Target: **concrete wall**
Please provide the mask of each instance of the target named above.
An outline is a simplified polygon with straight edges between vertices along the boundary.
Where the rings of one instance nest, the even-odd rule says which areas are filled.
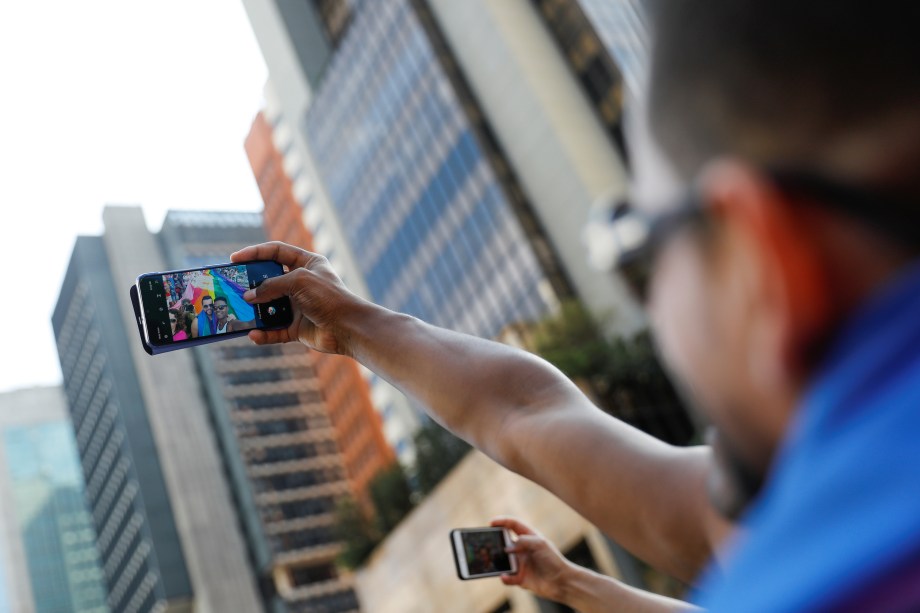
[[[623,163],[532,3],[527,0],[463,0],[428,0],[432,10],[476,96],[561,259],[579,295],[594,313],[616,313],[615,331],[631,333],[644,325],[643,317],[619,281],[589,268],[581,234],[592,204],[603,196],[625,194],[627,180]]]
[[[539,613],[537,601],[525,590],[505,586],[496,578],[462,581],[457,578],[448,534],[454,528],[485,526],[495,516],[510,515],[527,522],[559,547],[563,552],[585,539],[601,571],[612,576],[619,576],[611,554],[598,530],[553,495],[531,482],[506,470],[479,452],[472,451],[450,474],[388,537],[376,550],[366,565],[356,574],[356,588],[364,611],[368,613],[488,613],[509,599],[514,613]]]

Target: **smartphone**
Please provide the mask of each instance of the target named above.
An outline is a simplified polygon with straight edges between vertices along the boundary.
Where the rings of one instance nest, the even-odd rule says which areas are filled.
[[[477,528],[454,529],[449,533],[458,575],[461,580],[465,580],[517,573],[517,561],[515,556],[504,551],[513,543],[509,530],[502,528],[487,527]]]
[[[146,351],[151,355],[246,335],[252,329],[281,329],[291,325],[293,312],[289,299],[285,297],[265,304],[250,305],[241,298],[246,291],[256,287],[266,279],[284,274],[283,266],[273,261],[254,261],[240,264],[221,264],[192,269],[147,273],[138,277],[130,292],[140,335]]]

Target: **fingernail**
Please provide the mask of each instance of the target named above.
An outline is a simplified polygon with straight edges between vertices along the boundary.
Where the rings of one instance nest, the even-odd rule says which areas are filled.
[[[247,301],[252,301],[255,297],[255,291],[251,289],[246,291],[243,295],[243,299]]]

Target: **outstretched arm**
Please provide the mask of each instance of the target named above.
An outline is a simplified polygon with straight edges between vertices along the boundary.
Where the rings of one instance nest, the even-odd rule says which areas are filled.
[[[289,268],[290,273],[267,281],[244,296],[252,302],[262,303],[288,295],[295,309],[295,322],[285,331],[251,331],[250,338],[259,344],[300,341],[318,350],[349,355],[425,405],[436,420],[505,466],[547,488],[628,549],[655,566],[683,580],[691,581],[711,556],[715,544],[730,528],[712,509],[704,492],[710,457],[708,448],[675,449],[601,412],[557,369],[536,356],[504,345],[442,329],[364,301],[348,291],[322,257],[282,243],[268,243],[236,252],[233,261],[276,260]]]

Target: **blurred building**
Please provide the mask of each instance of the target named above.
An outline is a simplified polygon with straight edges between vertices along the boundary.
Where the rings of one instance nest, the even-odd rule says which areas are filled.
[[[119,308],[119,295],[127,291],[116,286],[102,237],[78,237],[52,319],[71,417],[87,488],[87,497],[94,521],[98,548],[106,578],[109,607],[116,612],[132,610],[154,611],[166,604],[169,611],[191,611],[192,588],[150,418],[151,414],[130,351],[130,338]]]
[[[337,220],[323,216],[319,202],[325,198],[321,185],[312,178],[308,158],[299,147],[303,142],[285,120],[272,84],[270,81],[265,88],[266,107],[257,115],[245,142],[245,148],[264,202],[264,224],[268,238],[282,241],[325,254],[353,292],[367,296],[366,285],[351,263],[350,249],[337,229]],[[413,466],[415,459],[413,437],[420,420],[404,396],[383,380],[352,361],[336,356],[321,356],[318,368],[319,375],[327,379],[326,390],[331,395],[333,387],[340,389],[338,407],[329,407],[341,441],[362,432],[362,424],[377,424],[365,410],[369,407],[378,411],[385,437],[404,466]],[[354,444],[342,449],[348,463],[355,453],[360,454],[361,444]],[[365,406],[364,389],[370,387],[371,403]],[[357,490],[363,491],[365,479],[360,478]],[[308,227],[306,218],[319,234],[315,236]],[[368,383],[358,382],[357,375]],[[365,468],[366,477],[373,474]],[[369,440],[365,434],[358,439]]]
[[[579,297],[596,313],[616,311],[615,326],[621,332],[635,331],[643,319],[620,285],[586,266],[580,233],[594,200],[626,188],[621,153],[606,131],[535,4],[525,0],[456,2],[433,0],[352,1],[346,3],[349,14],[345,31],[337,39],[311,40],[312,52],[301,41],[307,31],[323,30],[321,14],[303,1],[296,25],[284,2],[244,2],[277,90],[282,117],[302,141],[314,180],[322,185],[326,196],[303,204],[323,209],[321,214],[306,213],[307,220],[335,218],[356,273],[366,281],[369,295],[376,301],[440,325],[491,338],[507,323],[541,317],[561,299]],[[325,58],[323,70],[307,70],[317,58]]]
[[[0,581],[5,586],[0,591],[0,610],[16,613],[107,613],[106,592],[96,547],[95,531],[86,505],[84,482],[62,389],[55,387],[26,389],[0,395],[0,562]]]
[[[257,569],[270,610],[344,612],[358,609],[350,577],[339,573],[334,563],[340,548],[333,530],[335,505],[344,496],[362,496],[372,478],[395,459],[385,440],[366,385],[353,360],[308,351],[300,344],[259,348],[245,338],[192,350],[239,515],[245,531],[253,565]],[[192,268],[226,260],[230,252],[265,240],[260,214],[173,212],[168,213],[159,237],[169,268]],[[285,207],[278,201],[265,219],[293,242],[309,246],[310,240],[299,218],[285,218]],[[280,198],[290,192],[290,185],[273,186],[270,191]],[[262,174],[270,174],[268,165]]]
[[[634,95],[640,95],[642,75],[647,63],[648,34],[644,12],[639,0],[532,0],[573,74],[620,153],[626,156],[627,150],[622,128],[623,101],[627,90]]]
[[[121,594],[136,596],[135,583],[150,583],[150,611],[166,605],[177,611],[352,611],[358,608],[350,576],[339,574],[334,561],[341,548],[333,531],[335,507],[344,496],[362,498],[372,477],[395,460],[370,401],[368,387],[353,361],[309,352],[299,345],[259,347],[244,339],[151,357],[142,350],[127,291],[139,273],[157,270],[198,267],[227,261],[231,251],[265,240],[261,214],[170,211],[159,234],[149,232],[139,207],[106,207],[104,237],[79,237],[53,320],[81,457],[87,479],[114,611],[127,610]],[[140,561],[123,568],[124,560]]]
[[[139,208],[108,207],[104,213],[105,235],[78,237],[52,319],[72,422],[76,436],[112,611],[258,611],[262,606],[231,497],[192,356],[183,351],[151,359],[141,347],[128,291],[138,273],[166,269],[157,241],[147,229]]]
[[[385,442],[381,425],[389,429],[387,440],[392,441],[404,462],[412,426],[404,426],[400,420],[389,418],[394,411],[393,407],[382,406],[382,416],[378,416],[371,399],[369,387],[358,364],[353,360],[346,357],[315,353],[316,373],[320,380],[330,417],[337,433],[337,437],[347,471],[354,483],[356,492],[364,492],[370,479],[382,468],[394,460],[390,448]],[[272,240],[280,240],[316,252],[312,235],[303,221],[302,210],[294,194],[292,182],[285,168],[284,156],[274,142],[273,129],[263,113],[258,113],[245,142],[245,148],[264,202],[263,221],[267,237]],[[295,174],[303,169],[294,169]]]

